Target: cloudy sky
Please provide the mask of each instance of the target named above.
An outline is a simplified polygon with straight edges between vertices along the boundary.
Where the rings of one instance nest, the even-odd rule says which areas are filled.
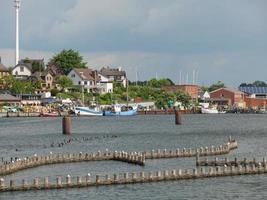
[[[119,0],[22,0],[20,15],[20,41],[21,57],[43,58],[47,60],[56,53],[62,50],[71,48],[79,51],[90,67],[97,68],[104,66],[122,66],[127,72],[131,80],[135,80],[137,74],[140,81],[158,76],[158,78],[168,77],[178,84],[182,71],[182,82],[186,82],[188,75],[188,83],[192,82],[193,70],[197,71],[197,81],[200,85],[213,83],[221,80],[231,87],[237,87],[239,83],[260,80],[267,81],[267,0],[262,0]],[[5,66],[14,66],[15,30],[15,12],[13,0],[0,0],[0,55]]]

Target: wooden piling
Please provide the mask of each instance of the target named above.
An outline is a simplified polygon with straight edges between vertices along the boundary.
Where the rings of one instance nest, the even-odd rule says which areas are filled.
[[[175,124],[177,125],[181,125],[181,112],[180,114],[179,110],[175,110]]]
[[[68,116],[64,116],[62,120],[62,128],[63,134],[71,134],[71,118]]]

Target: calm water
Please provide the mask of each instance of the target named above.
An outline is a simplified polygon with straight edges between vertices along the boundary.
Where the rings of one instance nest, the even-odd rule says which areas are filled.
[[[267,115],[183,115],[183,126],[174,126],[174,116],[151,116],[72,118],[73,132],[71,136],[65,136],[61,134],[61,118],[10,118],[0,119],[0,157],[6,158],[31,156],[35,154],[47,154],[51,152],[69,153],[90,152],[107,149],[112,150],[139,151],[157,149],[173,149],[187,147],[195,147],[217,145],[224,143],[230,134],[238,140],[239,148],[230,154],[229,157],[251,158],[255,157],[259,159],[267,155]],[[217,178],[146,184],[115,186],[105,186],[93,188],[89,188],[65,190],[0,193],[0,199],[100,199],[158,199],[162,200],[179,199],[267,199],[267,175]],[[43,177],[48,176],[52,178],[58,175],[66,176],[68,173],[74,176],[85,175],[90,172],[93,176],[97,174],[110,174],[129,171],[127,172],[151,171],[184,168],[195,168],[195,158],[182,158],[179,159],[148,160],[145,167],[138,166],[112,161],[52,165],[22,171],[5,177],[6,180],[13,179],[20,180],[24,178],[31,180],[36,177]],[[58,148],[58,144],[69,138],[74,138],[71,143]]]

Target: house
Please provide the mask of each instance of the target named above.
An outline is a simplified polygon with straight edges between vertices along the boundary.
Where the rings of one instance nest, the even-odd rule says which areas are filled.
[[[162,86],[162,88],[161,89],[168,93],[176,93],[180,91],[183,91],[189,94],[191,97],[193,101],[197,101],[198,97],[198,93],[199,87],[196,85],[191,85],[185,84],[187,85],[176,85],[166,86]]]
[[[37,71],[32,74],[29,78],[30,81],[35,82],[39,81],[41,83],[41,87],[44,91],[45,90],[53,88],[53,83],[54,79],[50,72],[47,70],[40,72]]]
[[[109,78],[108,78],[101,74],[98,74],[99,81],[97,82],[97,86],[100,93],[100,94],[113,93],[113,81],[110,81]]]
[[[244,108],[246,104],[245,101],[245,96],[244,92],[241,92],[241,91],[229,88],[220,88],[216,90],[210,92],[210,100],[211,102],[220,106],[237,107]]]
[[[110,82],[114,82],[121,83],[125,88],[127,84],[127,81],[126,72],[121,70],[121,68],[117,68],[103,67],[103,69],[102,67],[98,73],[102,75],[107,78]]]
[[[42,103],[41,98],[42,100],[42,95],[40,94],[18,94],[15,96],[21,100],[21,104],[24,105],[40,105]]]
[[[68,76],[72,81],[74,86],[79,86],[85,90],[87,92],[95,92],[97,89],[97,82],[99,82],[99,78],[96,70],[92,70],[88,68],[75,68],[71,70],[71,71],[68,75]]]
[[[26,79],[30,76],[32,75],[32,68],[31,64],[25,63],[21,63],[19,62],[12,70],[12,75],[16,78],[22,79]]]
[[[256,109],[261,108],[265,108],[267,105],[267,87],[263,87],[249,86],[245,86],[243,87],[238,87],[240,88],[238,89],[246,94],[245,97],[246,106],[250,108]]]
[[[54,65],[51,64],[47,66],[46,70],[50,72],[50,73],[55,79],[60,76],[63,75],[64,75],[63,69],[62,71],[59,67],[58,67]]]
[[[17,65],[12,69],[12,74],[15,78],[26,79],[34,73],[34,72],[39,71],[43,71],[45,66],[44,61],[44,59],[32,59],[24,58],[26,59],[21,59]]]
[[[4,77],[5,76],[9,75],[9,70],[3,65],[1,61],[1,56],[0,59],[0,78]]]
[[[9,94],[5,93],[6,94],[0,94],[0,105],[5,105],[9,104],[7,105],[12,105],[16,106],[20,104],[21,102],[21,100],[20,99],[13,96]]]

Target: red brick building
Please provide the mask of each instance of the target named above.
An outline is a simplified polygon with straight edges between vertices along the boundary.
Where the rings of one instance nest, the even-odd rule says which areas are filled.
[[[266,108],[267,104],[267,87],[263,87],[249,86],[245,86],[243,87],[239,87],[239,90],[245,93],[245,100],[247,108],[257,109],[262,108]]]
[[[188,93],[191,96],[192,100],[197,101],[198,97],[198,91],[199,87],[196,85],[174,85],[170,86],[163,86],[162,89],[166,92],[171,93],[175,93],[179,91],[183,91]]]
[[[244,108],[246,106],[245,99],[245,94],[242,92],[234,89],[226,88],[222,88],[215,90],[211,92],[210,91],[210,95],[211,101],[214,100],[213,102],[224,102],[228,105],[226,106],[235,107],[240,107]]]

